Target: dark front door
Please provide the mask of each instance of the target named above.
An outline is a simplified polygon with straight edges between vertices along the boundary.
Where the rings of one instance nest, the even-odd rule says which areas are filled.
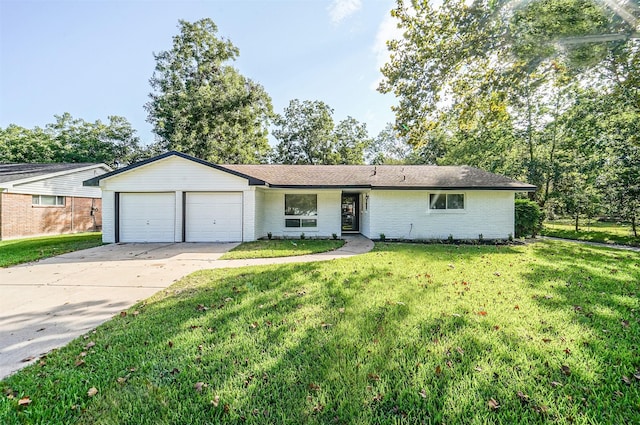
[[[342,194],[342,231],[359,231],[359,194]]]

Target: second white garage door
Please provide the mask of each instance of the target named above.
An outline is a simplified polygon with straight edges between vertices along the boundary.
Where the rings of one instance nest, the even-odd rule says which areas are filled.
[[[185,242],[223,242],[242,241],[242,193],[234,192],[192,192],[186,194],[185,207]]]

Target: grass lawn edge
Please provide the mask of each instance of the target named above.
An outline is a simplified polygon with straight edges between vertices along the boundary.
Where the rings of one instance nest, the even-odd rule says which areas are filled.
[[[274,258],[309,255],[333,251],[345,245],[345,240],[341,239],[308,239],[304,240],[282,239],[272,239],[270,240],[262,240],[247,242],[241,244],[229,251],[218,259],[223,260],[249,259],[264,258]]]

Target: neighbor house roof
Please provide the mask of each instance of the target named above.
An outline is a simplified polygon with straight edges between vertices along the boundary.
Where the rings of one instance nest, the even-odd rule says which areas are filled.
[[[449,190],[454,189],[535,191],[535,186],[468,166],[400,165],[233,165],[229,164],[218,165],[178,152],[172,151],[83,182],[87,186],[97,186],[99,181],[172,156],[176,156],[248,179],[250,185],[255,185],[279,188],[344,188],[411,189]]]
[[[60,175],[75,171],[97,167],[101,167],[108,171],[110,168],[103,164],[87,163],[10,163],[8,164],[0,164],[0,185],[9,183],[11,184],[51,177],[55,175]]]

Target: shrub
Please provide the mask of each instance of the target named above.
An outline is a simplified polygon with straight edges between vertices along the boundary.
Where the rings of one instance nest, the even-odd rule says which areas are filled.
[[[380,241],[384,242],[386,239],[386,237],[384,233],[381,233],[380,236]]]
[[[533,201],[525,199],[515,199],[515,229],[516,237],[533,236],[535,237],[541,228],[542,227],[543,215],[537,203]]]
[[[305,233],[304,232],[300,234],[300,239],[303,240],[304,240],[306,236],[305,237]]]
[[[332,238],[333,240],[337,240],[338,239],[338,235],[336,233],[332,233]]]
[[[268,232],[267,234],[268,240],[271,240],[273,236],[271,232]]]

